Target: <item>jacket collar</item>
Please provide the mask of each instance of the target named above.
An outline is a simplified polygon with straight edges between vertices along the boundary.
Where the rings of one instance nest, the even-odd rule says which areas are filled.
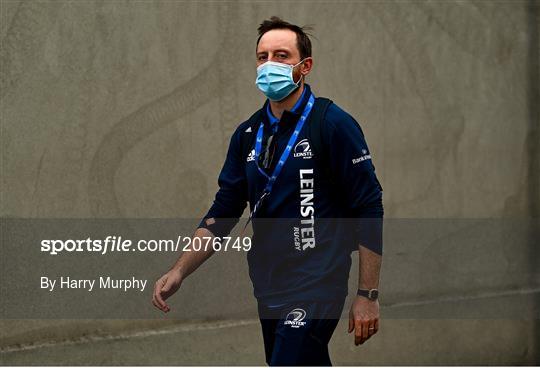
[[[304,83],[304,89],[301,96],[291,110],[284,110],[281,118],[279,121],[279,125],[282,126],[294,124],[298,121],[308,100],[311,94],[311,90],[310,86],[306,83]],[[269,101],[268,98],[263,106],[263,120],[266,125],[268,125],[278,120],[271,112]]]

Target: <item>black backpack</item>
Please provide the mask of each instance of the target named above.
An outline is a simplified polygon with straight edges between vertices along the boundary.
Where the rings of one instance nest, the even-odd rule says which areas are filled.
[[[332,178],[330,164],[329,160],[328,145],[326,141],[327,136],[324,131],[325,127],[324,121],[324,117],[328,108],[333,101],[327,98],[321,97],[316,97],[313,107],[306,122],[307,135],[309,140],[311,149],[323,174],[328,178]],[[247,128],[248,132],[243,132],[241,137],[242,153],[242,157],[247,157],[255,137],[259,125],[262,120],[263,109],[261,108],[248,119],[249,123]]]

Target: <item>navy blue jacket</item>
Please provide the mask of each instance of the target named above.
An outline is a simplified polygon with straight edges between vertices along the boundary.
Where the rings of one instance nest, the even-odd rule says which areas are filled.
[[[357,249],[360,244],[382,255],[382,221],[376,223],[354,222],[352,228],[350,221],[341,221],[336,219],[383,219],[382,189],[377,179],[369,150],[360,127],[354,118],[332,102],[325,115],[324,120],[329,159],[331,166],[331,175],[324,174],[311,151],[306,126],[311,122],[308,118],[271,192],[253,221],[253,236],[251,249],[247,255],[250,276],[254,287],[254,294],[260,303],[270,304],[310,300],[337,300],[347,295],[352,250]],[[249,201],[251,211],[263,191],[268,179],[259,172],[254,157],[254,141],[247,157],[243,157],[241,143],[243,134],[250,134],[247,120],[237,128],[231,139],[225,162],[218,179],[219,188],[213,204],[198,226],[209,229],[215,236],[227,236],[237,222]],[[271,148],[274,152],[270,167],[265,171],[271,173],[286,145],[306,104],[311,92],[310,86],[305,84],[304,92],[292,110],[283,112]],[[264,143],[271,132],[271,120],[278,120],[273,117],[266,100],[264,107]],[[257,125],[251,134],[256,135]]]

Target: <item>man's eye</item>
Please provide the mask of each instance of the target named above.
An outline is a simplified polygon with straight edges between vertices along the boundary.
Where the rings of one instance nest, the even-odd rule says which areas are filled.
[[[260,61],[267,59],[266,58],[266,56],[259,56],[258,59]]]

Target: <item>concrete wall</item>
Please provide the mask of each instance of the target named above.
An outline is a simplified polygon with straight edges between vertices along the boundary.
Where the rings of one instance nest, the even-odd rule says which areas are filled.
[[[256,28],[262,20],[276,14],[294,23],[314,25],[314,70],[308,80],[317,95],[328,96],[355,117],[363,127],[384,192],[385,213],[391,218],[519,218],[539,216],[540,135],[538,131],[539,71],[538,2],[533,0],[483,1],[214,2],[146,1],[1,1],[0,67],[2,217],[46,218],[199,217],[207,211],[217,187],[216,178],[232,131],[264,101],[254,85]],[[256,320],[207,322],[153,321],[1,320],[1,363],[100,364],[264,364],[262,341]],[[341,324],[332,343],[333,361],[343,364],[519,364],[539,362],[538,314],[502,321],[491,319],[384,319],[381,332],[361,348],[355,348]],[[511,292],[532,284],[531,301],[538,302],[538,234],[533,232],[519,242],[519,266],[530,271],[530,283],[508,284],[497,282],[484,292],[497,290],[492,299],[478,299],[478,305],[500,303]],[[424,258],[420,246],[385,243],[388,254],[405,253],[416,267],[436,262],[442,255],[434,251]],[[393,286],[402,276],[384,262],[381,289],[393,290],[387,300],[403,295]],[[504,252],[504,243],[494,249],[483,243],[487,252]],[[446,255],[458,264],[461,255]],[[412,278],[417,282],[429,284],[428,278]],[[459,294],[442,292],[459,301]]]

